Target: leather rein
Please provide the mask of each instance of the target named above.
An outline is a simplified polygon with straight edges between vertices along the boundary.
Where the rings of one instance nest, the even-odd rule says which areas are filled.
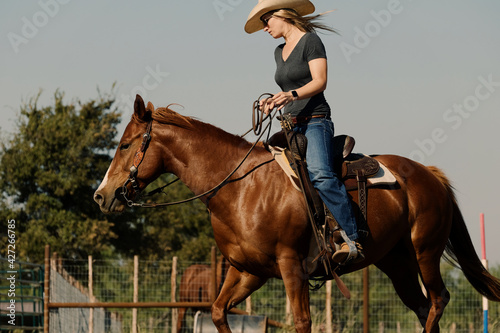
[[[253,111],[253,127],[241,136],[243,137],[253,130],[258,137],[255,142],[238,165],[219,183],[208,191],[184,200],[174,202],[158,203],[141,203],[135,202],[127,197],[128,192],[127,185],[130,183],[134,192],[140,197],[141,190],[137,182],[138,169],[144,158],[145,153],[149,145],[151,138],[152,125],[153,119],[148,123],[146,131],[143,135],[143,140],[134,157],[133,164],[130,168],[129,176],[122,186],[120,194],[123,198],[119,198],[126,202],[127,206],[131,207],[138,206],[136,207],[150,208],[170,206],[189,202],[200,198],[218,190],[224,186],[231,176],[241,167],[267,130],[270,132],[272,120],[276,115],[277,111],[270,115],[264,116],[264,111],[259,109],[259,101],[264,96],[273,96],[267,93],[261,95],[253,104],[252,113]],[[163,191],[163,189],[179,180],[177,177],[176,179],[163,186],[158,188],[143,195],[143,197],[151,196],[155,194]],[[262,123],[268,119],[270,120],[262,132]]]

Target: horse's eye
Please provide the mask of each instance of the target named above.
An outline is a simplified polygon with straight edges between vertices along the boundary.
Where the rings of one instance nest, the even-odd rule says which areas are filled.
[[[130,146],[130,144],[126,143],[120,145],[120,150],[127,150]]]

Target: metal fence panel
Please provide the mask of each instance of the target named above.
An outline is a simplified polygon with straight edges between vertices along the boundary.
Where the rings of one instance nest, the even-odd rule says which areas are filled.
[[[310,303],[313,326],[313,332],[326,333],[363,332],[363,272],[355,272],[342,277],[352,295],[351,300],[346,300],[336,288],[332,288],[331,331],[327,331],[326,318],[325,287],[310,293]],[[380,271],[372,267],[370,271],[370,332],[380,332],[415,333],[421,331],[421,327],[413,313],[405,307],[396,294],[389,279]],[[443,277],[452,297],[440,322],[442,332],[459,333],[482,332],[482,318],[481,297],[467,282],[460,271],[443,263]],[[94,278],[94,295],[101,302],[131,302],[133,298],[133,260],[121,260],[119,261],[96,261],[93,266]],[[171,302],[172,288],[171,280],[172,268],[172,261],[139,261],[139,302]],[[250,309],[253,315],[263,315],[272,320],[291,324],[291,318],[286,309],[286,295],[282,280],[272,279],[251,296],[251,304],[244,302],[237,307],[242,310]],[[145,309],[139,308],[137,319],[137,332],[173,332],[173,309]],[[86,261],[76,262],[67,262],[63,265],[83,286],[88,282],[88,270]],[[132,332],[132,309],[117,309],[112,311],[119,316],[117,332]],[[179,292],[182,275],[193,265],[211,265],[206,262],[179,262],[176,268],[179,274],[175,277],[176,300],[179,301]],[[59,292],[53,291],[54,297],[64,297],[66,301],[74,302],[82,296],[72,296],[71,291],[60,280],[53,280],[52,290],[59,288]],[[80,310],[73,309],[67,314],[60,308],[57,315],[72,318],[80,327],[84,326],[88,317],[88,309]],[[499,312],[499,303],[490,304],[490,331],[500,331]],[[188,310],[183,322],[185,328],[183,332],[193,332],[195,310]],[[201,296],[203,292],[197,284],[194,292]],[[269,332],[282,332],[279,328],[268,327]],[[51,312],[51,323],[57,321]],[[102,332],[96,328],[95,332]]]

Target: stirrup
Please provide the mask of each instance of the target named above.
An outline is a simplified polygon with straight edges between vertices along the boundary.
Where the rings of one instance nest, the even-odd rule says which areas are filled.
[[[347,237],[345,230],[341,229],[343,230],[340,230],[340,233],[346,244],[348,245],[349,249],[349,255],[347,259],[346,258],[346,262],[355,257],[356,257],[358,252],[356,247],[355,242],[354,242]]]
[[[347,264],[351,262],[354,263],[358,263],[364,260],[364,256],[361,252],[361,248],[359,252],[358,249],[355,242],[354,242],[348,238],[344,230],[340,230],[340,233],[344,241],[344,242],[348,247],[349,253],[348,251],[347,256],[344,260],[344,258],[339,258],[335,259],[335,254],[337,253],[341,254],[338,251],[333,254],[332,259],[334,261],[339,264],[343,265]]]

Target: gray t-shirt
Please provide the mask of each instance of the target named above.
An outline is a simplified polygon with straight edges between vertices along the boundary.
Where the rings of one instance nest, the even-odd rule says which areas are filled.
[[[275,81],[284,92],[297,89],[312,81],[312,77],[309,67],[309,61],[319,58],[326,58],[326,50],[320,38],[314,33],[306,33],[299,41],[285,62],[283,61],[282,52],[285,44],[279,45],[275,50],[275,58],[277,66],[275,77]],[[291,102],[285,106],[284,113],[289,113],[293,116],[330,115],[330,108],[324,96],[323,92],[312,97]]]

